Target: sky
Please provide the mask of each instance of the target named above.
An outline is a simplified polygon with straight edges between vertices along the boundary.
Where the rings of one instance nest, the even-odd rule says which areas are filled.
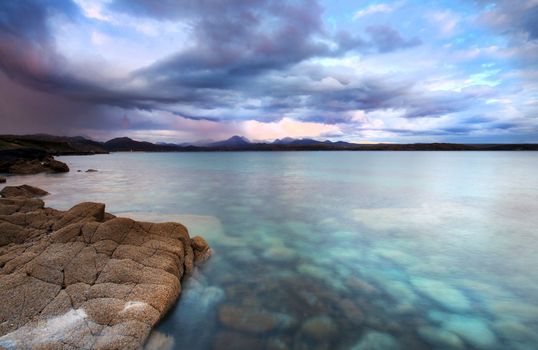
[[[325,139],[365,143],[376,142],[413,143],[418,142],[505,143],[538,142],[538,0],[387,1],[315,0],[274,1],[268,0],[5,0],[0,2],[0,134],[45,133],[70,136],[80,135],[103,141],[115,137],[124,136],[157,142],[188,142],[200,140],[221,140],[237,134],[253,140],[271,140],[284,137]]]

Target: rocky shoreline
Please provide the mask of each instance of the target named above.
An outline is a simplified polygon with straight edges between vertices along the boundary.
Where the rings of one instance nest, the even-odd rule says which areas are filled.
[[[143,345],[153,327],[173,305],[181,293],[181,278],[191,272],[194,265],[209,258],[211,251],[204,239],[200,237],[190,238],[187,229],[179,223],[151,223],[116,217],[105,212],[105,204],[83,202],[65,212],[45,207],[43,201],[37,197],[47,195],[46,191],[27,185],[5,187],[0,193],[0,303],[0,348],[83,349],[137,349]]]
[[[15,150],[0,150],[0,173],[5,173],[21,175],[25,175],[43,173],[63,173],[71,171],[67,165],[67,164],[57,160],[51,155],[44,151],[29,149],[17,149]]]

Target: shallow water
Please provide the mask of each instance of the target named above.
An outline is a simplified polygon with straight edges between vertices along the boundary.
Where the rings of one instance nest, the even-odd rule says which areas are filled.
[[[175,220],[186,224],[192,235],[203,235],[214,249],[214,257],[184,282],[181,300],[156,329],[150,343],[152,348],[217,349],[452,349],[537,349],[538,337],[538,152],[246,152],[238,153],[132,153],[58,158],[68,164],[72,172],[64,174],[9,177],[8,184],[30,183],[51,192],[46,205],[64,210],[81,201],[106,202],[108,212],[144,220],[159,221]],[[87,168],[96,168],[99,172],[85,173]]]

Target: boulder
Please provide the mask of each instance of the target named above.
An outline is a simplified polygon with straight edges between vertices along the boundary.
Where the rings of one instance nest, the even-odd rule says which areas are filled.
[[[4,198],[10,198],[21,197],[28,198],[41,197],[49,194],[48,192],[36,187],[31,186],[24,184],[26,185],[14,186],[7,186],[3,188],[0,192],[0,196]]]
[[[45,163],[45,166],[49,168],[52,172],[58,173],[69,172],[69,167],[64,163],[60,161],[54,159],[50,159],[49,161]]]
[[[5,177],[1,176],[0,177],[0,183],[6,183],[7,179]]]
[[[40,160],[21,160],[17,161],[9,167],[9,173],[14,174],[21,175],[25,175],[36,174],[47,171],[47,169]]]
[[[0,157],[0,172],[7,172],[12,174],[23,175],[37,174],[42,172],[55,173],[69,172],[69,167],[64,163],[54,159],[51,155],[35,154],[36,155],[28,154],[24,154],[19,157],[15,155],[5,156]]]
[[[191,245],[193,250],[194,258],[195,263],[200,263],[206,261],[211,256],[212,252],[208,244],[205,240],[205,239],[199,236],[196,236],[191,239]]]
[[[31,348],[70,349],[77,348],[140,349],[152,328],[177,300],[181,291],[180,280],[192,267],[194,253],[205,257],[211,249],[201,237],[190,238],[186,227],[176,223],[152,224],[114,217],[106,213],[104,203],[80,203],[66,212],[45,208],[43,201],[32,197],[47,193],[35,187],[24,185],[15,187],[9,186],[0,192],[4,198],[0,199],[0,307],[0,348]],[[254,321],[264,324],[267,320],[254,317]]]

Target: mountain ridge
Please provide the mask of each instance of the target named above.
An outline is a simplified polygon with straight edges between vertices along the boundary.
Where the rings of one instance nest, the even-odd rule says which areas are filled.
[[[0,135],[0,156],[12,155],[31,150],[46,153],[53,155],[87,155],[114,152],[195,152],[238,151],[505,151],[528,150],[538,151],[538,144],[463,144],[449,143],[375,144],[359,144],[342,141],[320,141],[308,138],[298,139],[289,138],[277,139],[271,142],[252,142],[241,136],[233,136],[226,140],[211,142],[204,145],[161,143],[154,143],[146,141],[138,141],[128,137],[117,137],[104,142],[94,141],[81,136],[73,137],[58,136],[39,134],[32,135]]]

